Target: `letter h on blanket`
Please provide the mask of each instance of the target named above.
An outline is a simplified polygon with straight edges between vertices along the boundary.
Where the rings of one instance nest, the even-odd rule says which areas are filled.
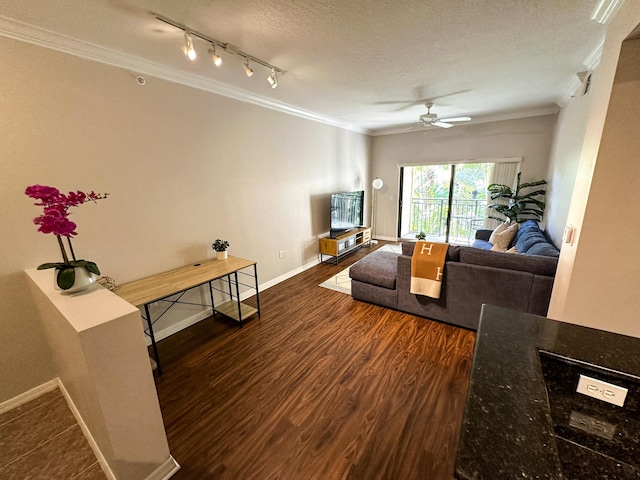
[[[444,243],[425,242],[419,241],[416,246],[412,258],[411,284],[410,291],[412,294],[416,294],[428,296],[432,298],[439,298],[440,296],[444,266],[448,249],[448,244]]]

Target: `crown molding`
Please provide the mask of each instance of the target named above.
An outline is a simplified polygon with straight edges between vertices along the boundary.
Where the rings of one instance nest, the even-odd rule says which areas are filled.
[[[481,116],[474,116],[472,120],[455,126],[458,129],[479,124],[520,119],[539,116],[554,115],[558,113],[559,109],[555,104],[550,106],[540,107],[531,109],[502,112]],[[436,132],[443,130],[433,126],[425,127],[414,123],[407,125],[398,125],[391,127],[373,131],[370,135],[375,137],[376,136],[421,132],[435,131]]]
[[[601,24],[606,25],[610,23],[617,13],[622,4],[625,0],[600,0],[599,4],[595,8],[591,17],[591,19]]]
[[[590,70],[595,70],[599,64],[602,56],[605,39],[604,35],[594,48],[590,54],[585,58],[584,65]]]
[[[188,73],[175,68],[166,66],[137,57],[22,22],[0,15],[0,35],[9,38],[89,60],[132,71],[138,74],[146,75],[219,95],[320,123],[364,134],[370,134],[367,130],[281,102],[204,77]]]
[[[562,108],[568,103],[571,98],[575,96],[577,90],[581,87],[582,83],[577,76],[573,76],[569,83],[565,87],[562,94],[556,100],[557,105]],[[605,38],[604,35],[595,47],[585,59],[583,63],[585,70],[594,71],[600,63],[604,44]]]

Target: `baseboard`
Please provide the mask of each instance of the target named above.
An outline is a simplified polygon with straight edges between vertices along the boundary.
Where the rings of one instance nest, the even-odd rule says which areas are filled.
[[[188,317],[161,330],[154,331],[154,335],[157,342],[170,336],[182,330],[187,328],[196,323],[212,315],[210,307],[208,309]],[[147,336],[145,336],[147,342],[147,346],[151,345],[151,339]]]
[[[312,261],[273,279],[265,283],[260,285],[259,292],[265,290],[299,274],[307,270],[312,267],[320,264],[320,259],[315,259],[317,260]]]
[[[99,447],[86,424],[61,380],[57,378],[57,384],[63,395],[83,434],[95,455],[104,473],[108,480],[117,480],[117,478],[109,466]]]
[[[88,442],[108,480],[117,480],[117,478],[109,466],[100,449],[75,405],[68,392],[58,377],[54,381],[56,386],[60,389],[70,409]],[[144,480],[166,480],[172,477],[181,467],[170,454],[168,459]]]
[[[4,402],[0,403],[0,414],[6,413],[7,411],[29,402],[45,394],[58,388],[59,384],[57,377],[49,381],[15,397]]]
[[[171,455],[169,458],[150,475],[143,480],[167,480],[173,476],[180,468],[180,466]]]
[[[381,236],[375,235],[374,238],[378,240],[380,240],[396,242],[398,241],[398,237],[393,237]]]

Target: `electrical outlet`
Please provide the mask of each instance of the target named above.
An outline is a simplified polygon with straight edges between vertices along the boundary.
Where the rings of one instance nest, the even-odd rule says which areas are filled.
[[[608,440],[612,440],[616,432],[616,426],[608,422],[584,414],[573,410],[570,415],[569,426],[585,431],[585,432],[599,436]]]
[[[280,259],[284,258],[284,250],[279,250],[278,256],[280,257],[278,258],[282,258]]]
[[[626,398],[628,391],[628,389],[586,376],[581,374],[576,391],[579,393],[622,407]]]

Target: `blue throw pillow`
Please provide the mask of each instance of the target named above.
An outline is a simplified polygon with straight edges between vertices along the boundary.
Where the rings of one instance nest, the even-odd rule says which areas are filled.
[[[545,242],[541,242],[532,246],[526,253],[526,255],[538,255],[552,257],[559,257],[560,251],[559,253],[558,249],[549,243]]]
[[[547,243],[547,240],[536,222],[532,220],[528,220],[521,225],[517,234],[516,240],[514,245],[518,251],[523,254],[527,254],[529,249],[536,244],[542,242]]]
[[[514,240],[514,244],[518,242],[521,238],[521,237],[529,235],[533,232],[540,232],[540,229],[537,223],[533,220],[528,220],[522,223],[521,222],[518,232],[517,232]]]
[[[487,241],[478,239],[477,239],[473,241],[472,247],[486,250],[490,250],[492,248],[492,244]]]

